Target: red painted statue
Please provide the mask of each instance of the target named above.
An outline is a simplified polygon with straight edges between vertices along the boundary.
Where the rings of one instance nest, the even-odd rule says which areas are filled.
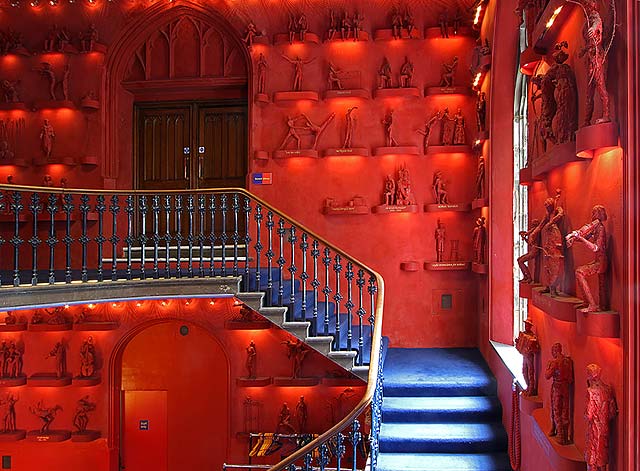
[[[249,345],[246,347],[246,351],[247,355],[245,365],[247,372],[247,379],[256,379],[256,368],[257,352],[255,344],[253,340],[251,340]]]
[[[293,80],[292,91],[302,91],[303,70],[303,66],[315,61],[315,57],[309,60],[304,60],[297,56],[293,59],[290,58],[283,54],[282,57],[294,66],[294,73]]]
[[[574,381],[573,368],[573,361],[569,356],[565,356],[562,352],[562,345],[556,342],[552,347],[552,355],[553,359],[549,361],[545,374],[545,379],[552,379],[551,396],[551,411],[552,427],[549,433],[549,436],[555,437],[557,442],[562,445],[566,445],[572,442],[571,432],[572,428],[572,385]]]
[[[299,340],[291,340],[283,341],[282,344],[285,344],[287,348],[287,358],[292,360],[292,378],[301,378],[301,370],[303,361],[309,351],[305,344]]]
[[[440,116],[442,137],[441,138],[441,145],[445,146],[449,146],[453,144],[454,140],[455,128],[455,118],[451,117],[448,108],[445,108],[443,112]]]
[[[423,141],[423,145],[424,153],[426,154],[428,150],[429,142],[430,135],[434,124],[441,119],[439,110],[436,111],[429,120],[426,121],[424,125],[424,130],[416,130],[416,132],[424,136]]]
[[[578,112],[577,103],[577,87],[574,73],[570,66],[564,62],[570,57],[564,50],[569,44],[565,41],[555,45],[555,52],[553,53],[554,63],[546,73],[547,80],[550,80],[554,88],[555,113],[551,123],[554,141],[557,145],[575,140],[575,132],[577,129]]]
[[[87,428],[89,420],[88,413],[96,409],[96,403],[90,400],[90,397],[87,395],[80,399],[77,403],[77,407],[73,419],[73,424],[78,432],[85,432]]]
[[[381,89],[388,88],[392,88],[392,73],[390,64],[387,58],[385,57],[381,66],[378,72],[378,88]]]
[[[396,140],[393,135],[393,116],[394,110],[389,110],[382,121],[384,127],[385,137],[385,146],[390,147],[397,146],[398,144]]]
[[[411,181],[409,172],[407,168],[403,165],[398,171],[398,179],[396,185],[396,191],[395,204],[400,206],[415,205],[416,203],[411,187]]]
[[[543,255],[542,272],[542,283],[544,287],[543,293],[549,293],[553,296],[557,296],[563,280],[565,258],[564,253],[563,238],[560,229],[558,225],[564,216],[564,211],[562,207],[558,205],[558,200],[560,196],[560,190],[557,190],[556,197],[547,198],[544,203],[546,214],[542,221],[541,238],[541,244]]]
[[[443,262],[444,247],[445,243],[446,235],[446,231],[440,219],[437,219],[437,226],[435,230],[436,252],[436,262]]]
[[[483,156],[480,156],[478,160],[478,165],[476,174],[475,187],[475,198],[480,199],[484,197],[485,189],[485,160]]]
[[[298,433],[306,433],[306,428],[308,417],[308,412],[307,405],[304,399],[304,396],[300,396],[300,399],[296,406],[295,410],[295,414],[298,427]]]
[[[486,132],[486,92],[480,92],[477,99],[476,106],[476,126],[478,132]]]
[[[459,60],[457,56],[455,56],[450,64],[444,63],[442,65],[442,71],[440,85],[442,87],[449,88],[454,87],[455,77]]]
[[[485,224],[485,217],[483,216],[476,219],[476,225],[473,232],[473,262],[475,263],[482,264],[486,263],[485,256],[486,250],[487,234],[487,230]]]
[[[55,419],[58,412],[62,410],[62,408],[59,404],[52,407],[45,407],[42,401],[40,401],[34,406],[30,406],[29,409],[31,413],[35,415],[42,420],[43,424],[40,429],[40,433],[47,434],[52,423]]]
[[[383,194],[383,205],[396,205],[396,185],[395,181],[391,175],[387,175],[385,179],[384,191]]]
[[[405,61],[401,67],[400,74],[400,78],[399,83],[401,88],[407,88],[412,87],[413,78],[414,72],[414,67],[413,62],[409,61],[408,57],[405,57]]]
[[[462,113],[461,108],[458,108],[456,114],[453,118],[454,122],[454,126],[453,145],[462,145],[466,144],[466,140],[465,119]]]
[[[527,385],[527,389],[521,393],[525,396],[538,396],[535,356],[540,352],[540,345],[537,337],[533,330],[533,323],[528,319],[524,321],[525,329],[519,333],[518,337],[514,340],[515,347],[523,357],[523,362],[522,373]]]
[[[587,392],[585,416],[587,423],[585,450],[585,458],[588,471],[606,471],[609,460],[610,430],[611,421],[619,414],[613,389],[601,380],[601,366],[594,364],[590,364],[586,367],[587,373]]]
[[[260,53],[258,60],[256,64],[257,70],[257,93],[264,94],[266,87],[266,76],[267,68],[268,64],[263,54]]]
[[[48,354],[46,358],[54,358],[56,361],[56,376],[58,379],[63,377],[67,374],[66,365],[66,348],[63,342],[59,340],[55,345],[52,351]]]
[[[4,400],[0,400],[0,407],[2,407],[2,415],[3,419],[2,430],[3,433],[11,433],[16,431],[16,414],[15,405],[18,401],[20,399],[9,392]]]
[[[343,148],[348,149],[352,147],[352,141],[355,128],[356,124],[356,119],[354,115],[353,117],[353,112],[359,108],[357,107],[352,107],[347,110],[345,117],[346,125],[345,139],[343,144]]]
[[[291,434],[295,433],[295,430],[291,423],[291,412],[286,402],[284,402],[278,416],[278,423],[276,429],[276,433],[287,434]]]
[[[95,345],[93,341],[93,337],[89,336],[83,343],[80,349],[81,366],[80,367],[80,377],[91,377],[95,375],[96,369],[96,350]]]
[[[523,241],[528,244],[528,252],[517,259],[518,264],[523,276],[520,282],[533,283],[537,281],[536,278],[532,272],[530,265],[533,259],[535,261],[540,251],[541,237],[541,232],[543,225],[540,220],[534,219],[529,222],[529,226],[527,231],[521,231],[519,234]],[[525,264],[527,261],[529,264]]]
[[[48,119],[44,119],[43,124],[40,131],[40,137],[41,149],[43,153],[46,160],[50,159],[52,155],[53,144],[55,139],[55,132],[53,127],[50,123]]]
[[[446,185],[443,178],[441,170],[436,170],[438,171],[434,172],[432,183],[432,189],[435,199],[436,204],[449,204],[448,196],[448,192],[446,189]]]

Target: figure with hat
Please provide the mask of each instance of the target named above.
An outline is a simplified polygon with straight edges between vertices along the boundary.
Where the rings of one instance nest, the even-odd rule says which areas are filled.
[[[521,331],[515,341],[515,348],[522,354],[523,358],[522,374],[527,384],[527,389],[521,393],[525,396],[538,396],[535,362],[535,357],[540,351],[540,345],[537,337],[533,330],[533,322],[527,318],[524,322],[525,330]]]

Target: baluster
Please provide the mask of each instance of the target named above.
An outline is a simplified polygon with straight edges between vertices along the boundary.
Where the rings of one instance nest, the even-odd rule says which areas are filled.
[[[260,287],[261,277],[260,270],[261,254],[263,247],[261,240],[261,225],[263,217],[262,212],[262,207],[260,204],[256,204],[256,209],[254,218],[256,222],[256,243],[254,246],[256,254],[255,282],[255,290],[256,292],[260,291]]]
[[[335,257],[334,267],[333,267],[335,274],[335,293],[333,297],[336,304],[335,311],[336,315],[335,328],[336,329],[335,333],[334,342],[336,350],[341,350],[341,334],[340,305],[343,297],[340,291],[340,275],[342,270],[341,259],[340,255],[338,253]]]
[[[206,195],[202,194],[199,194],[198,199],[198,206],[199,228],[197,240],[199,245],[199,268],[198,273],[200,278],[204,278],[205,274],[204,256],[205,228],[206,204]]]
[[[357,471],[357,448],[360,441],[362,437],[362,433],[360,431],[360,425],[359,420],[355,419],[352,426],[352,430],[349,434],[349,438],[352,444],[352,471]]]
[[[181,258],[182,241],[183,239],[181,227],[182,225],[182,214],[183,210],[182,201],[182,195],[175,195],[175,219],[176,223],[174,240],[176,241],[176,248],[177,252],[176,257],[176,277],[180,279],[182,275]]]
[[[318,462],[320,471],[324,471],[326,466],[329,462],[329,458],[328,447],[325,442],[320,445]]]
[[[245,196],[243,209],[245,217],[244,253],[244,264],[243,291],[249,291],[249,246],[251,241],[250,232],[250,216],[251,210],[249,197]]]
[[[16,287],[21,284],[19,269],[19,249],[24,241],[20,236],[19,228],[20,218],[20,214],[24,207],[22,203],[22,194],[15,190],[12,195],[12,199],[10,207],[14,214],[14,234],[10,242],[14,247],[14,259],[13,282],[13,286]]]
[[[324,256],[322,260],[325,267],[325,284],[322,290],[323,295],[324,293],[325,308],[325,312],[323,324],[325,329],[323,331],[324,335],[329,335],[329,324],[330,320],[329,309],[329,296],[332,291],[329,285],[330,281],[330,266],[332,260],[330,256],[330,250],[327,246],[324,249]],[[336,316],[339,317],[339,314],[336,310]]]
[[[194,202],[194,196],[190,193],[187,197],[187,208],[186,206],[188,217],[188,234],[187,238],[188,246],[188,266],[187,270],[189,279],[194,277],[193,269],[193,256],[194,234],[194,220],[193,222],[195,209]]]
[[[165,195],[163,207],[165,219],[165,233],[164,237],[165,247],[165,268],[164,273],[165,279],[171,279],[170,256],[170,246],[172,238],[171,233],[171,195]]]
[[[295,463],[290,464],[287,468],[287,471],[297,471],[297,467],[296,467]]]
[[[272,271],[273,267],[272,262],[274,256],[273,245],[273,227],[274,229],[273,213],[270,211],[268,211],[267,216],[267,220],[266,225],[268,232],[268,249],[266,253],[267,261],[267,289],[266,293],[267,302],[266,306],[272,306],[273,294],[273,276]]]
[[[285,221],[281,218],[279,218],[277,231],[279,242],[279,256],[276,262],[278,265],[278,297],[277,306],[283,306],[284,288],[284,282],[283,271],[286,260],[284,257],[284,243],[285,227],[284,229]],[[291,321],[291,313],[288,309],[286,316],[287,320]]]
[[[363,333],[363,319],[366,312],[363,306],[363,292],[365,283],[364,270],[360,269],[358,271],[358,277],[356,283],[358,287],[358,297],[359,297],[357,314],[358,316],[358,356],[357,365],[362,367],[363,363],[363,350],[364,346]]]
[[[147,216],[148,210],[147,199],[147,195],[141,195],[139,199],[139,211],[141,218],[141,230],[138,239],[140,243],[140,279],[146,279],[146,242],[149,240],[146,234]]]
[[[50,224],[48,237],[46,242],[49,247],[49,271],[48,284],[55,284],[55,246],[59,241],[56,236],[55,221],[55,215],[58,211],[57,202],[58,204],[59,198],[57,194],[50,194],[48,198],[47,211],[49,214],[49,220]]]
[[[370,345],[373,346],[373,338],[375,323],[375,298],[377,291],[376,279],[374,275],[370,275],[369,281],[368,292],[370,295],[370,311],[369,315],[370,331],[369,335],[370,339]]]
[[[109,209],[112,215],[112,234],[109,240],[112,246],[112,272],[111,277],[112,281],[116,281],[118,279],[117,270],[117,245],[120,240],[119,236],[117,234],[117,216],[120,210],[119,201],[119,197],[116,195],[112,195]]]
[[[81,213],[81,236],[79,239],[82,247],[81,266],[81,282],[88,282],[87,251],[87,244],[91,241],[87,234],[88,229],[87,224],[88,214],[90,209],[89,200],[89,195],[83,194],[80,198],[80,204],[79,209]]]
[[[63,197],[63,210],[65,214],[65,237],[62,239],[65,244],[65,257],[66,261],[65,270],[65,283],[71,283],[72,279],[71,274],[71,246],[73,242],[73,238],[71,236],[71,215],[74,208],[73,204],[73,199],[71,194],[65,194]]]
[[[232,238],[233,244],[233,276],[238,277],[238,246],[240,237],[238,223],[239,219],[239,198],[237,193],[234,193],[232,199],[233,221],[234,226],[233,228],[234,230]]]
[[[104,279],[103,254],[104,250],[104,244],[107,240],[104,236],[104,214],[106,210],[105,199],[105,195],[98,195],[96,198],[96,204],[95,208],[98,215],[98,235],[94,240],[97,244],[97,281],[101,283]]]
[[[155,194],[152,198],[153,230],[153,234],[152,238],[153,242],[153,279],[159,279],[159,246],[160,242],[159,225],[159,219],[161,207],[160,206],[160,196]]]
[[[4,192],[0,191],[0,213],[5,213],[6,204],[4,200],[5,198]],[[0,247],[6,242],[4,238],[0,235]],[[2,273],[0,269],[0,286],[2,286]]]
[[[290,234],[288,238],[288,241],[290,245],[290,253],[291,257],[289,266],[288,270],[290,274],[291,285],[290,292],[289,300],[288,313],[290,313],[291,320],[294,321],[295,319],[295,273],[297,272],[297,268],[295,262],[295,248],[297,240],[295,227],[292,226],[290,229]]]
[[[127,235],[125,239],[125,243],[127,244],[126,277],[127,281],[132,279],[132,255],[131,251],[134,238],[133,233],[133,216],[134,212],[133,197],[132,195],[128,195],[125,200],[125,212],[127,215]]]
[[[344,436],[340,431],[336,436],[336,470],[341,471],[341,464],[342,458],[345,453],[346,449],[344,442]]]
[[[221,215],[222,219],[221,238],[222,245],[221,247],[222,251],[221,266],[221,275],[226,277],[226,243],[228,239],[226,232],[226,228],[227,210],[228,210],[227,203],[227,194],[222,194],[221,199]]]
[[[215,212],[217,208],[216,205],[216,199],[215,195],[211,195],[210,203],[209,210],[210,208],[211,224],[211,231],[209,236],[210,246],[210,265],[209,270],[211,278],[215,276],[215,267],[214,263],[215,249],[215,243],[216,239],[215,232]]]
[[[38,215],[41,213],[42,209],[40,202],[40,195],[37,193],[32,193],[30,200],[29,209],[32,213],[33,219],[32,230],[33,228],[32,236],[28,241],[32,248],[32,266],[31,285],[36,286],[38,282],[38,261],[37,257],[38,247],[42,242],[38,236]]]
[[[312,465],[312,453],[306,453],[303,460],[303,471],[311,471],[313,470]]]
[[[313,259],[313,279],[311,283],[313,290],[313,299],[312,322],[311,328],[312,336],[318,336],[318,288],[320,287],[320,283],[318,275],[318,259],[320,255],[319,246],[318,241],[314,239],[312,244],[312,248],[311,255]]]
[[[308,246],[309,248],[308,240],[308,236],[306,233],[302,233],[300,247],[302,254],[302,272],[300,276],[301,282],[301,317],[303,322],[306,321],[306,304],[307,298],[306,294],[307,286],[307,281],[309,278],[307,271],[307,264]]]
[[[347,301],[345,304],[347,311],[347,342],[346,349],[350,351],[352,348],[352,312],[354,305],[352,297],[352,282],[354,277],[353,266],[352,262],[347,262],[347,269],[345,277],[347,281]]]

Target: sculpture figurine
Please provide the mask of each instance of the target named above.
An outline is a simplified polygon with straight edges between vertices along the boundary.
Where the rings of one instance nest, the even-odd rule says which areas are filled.
[[[483,156],[479,156],[475,184],[475,199],[480,199],[484,198],[485,190],[485,160]]]
[[[591,125],[593,116],[595,92],[597,90],[602,106],[601,117],[595,120],[595,124],[602,123],[610,121],[610,98],[606,86],[606,59],[614,39],[615,33],[615,4],[611,1],[612,12],[614,20],[606,29],[610,30],[605,33],[605,26],[598,9],[598,2],[594,0],[580,0],[586,20],[583,30],[584,45],[579,53],[579,57],[586,57],[588,76],[588,83],[585,102],[585,109],[584,126]]]
[[[398,179],[396,185],[396,189],[395,204],[399,206],[408,206],[416,204],[415,198],[412,192],[411,185],[410,175],[408,170],[404,164],[398,171]]]
[[[462,113],[461,108],[458,107],[456,115],[454,115],[453,120],[454,124],[453,145],[466,145],[466,140],[465,119]]]
[[[341,90],[343,89],[342,82],[341,74],[341,70],[335,67],[333,63],[329,62],[328,67],[328,77],[327,81],[329,90],[337,90],[335,89]]]
[[[96,409],[96,403],[90,400],[89,394],[78,400],[76,410],[74,414],[73,420],[73,424],[79,434],[87,431],[86,430],[88,425],[89,419],[88,413]]]
[[[413,62],[409,61],[408,57],[405,57],[405,61],[402,66],[400,72],[399,84],[401,88],[409,88],[413,86],[412,84],[414,71],[414,67]]]
[[[463,23],[464,19],[462,12],[459,8],[456,8],[454,16],[452,22],[453,36],[457,36]]]
[[[305,40],[306,34],[308,30],[308,22],[305,14],[303,13],[302,13],[299,18],[297,24],[298,28],[299,40],[302,42],[306,41]]]
[[[532,103],[534,99],[540,99],[541,101],[538,132],[543,152],[546,152],[549,143],[555,143],[556,139],[553,130],[553,119],[557,111],[557,107],[554,95],[554,85],[551,76],[546,74],[533,76],[531,80],[532,84]],[[534,85],[538,90],[533,90]]]
[[[55,419],[58,412],[59,411],[63,410],[60,405],[56,405],[52,407],[46,407],[43,405],[43,401],[38,401],[38,403],[34,406],[29,407],[30,412],[38,417],[43,423],[40,429],[40,433],[44,434],[48,434],[51,425]]]
[[[482,133],[486,132],[486,92],[479,92],[476,104],[476,118],[477,132]]]
[[[407,31],[407,35],[409,39],[412,37],[412,33],[415,28],[415,21],[413,16],[408,5],[405,8],[405,13],[403,19],[403,25],[404,27]]]
[[[303,70],[303,66],[315,61],[315,58],[306,61],[302,60],[299,56],[296,56],[295,59],[291,59],[285,55],[281,56],[294,66],[294,75],[293,82],[292,91],[301,91],[302,89]]]
[[[247,25],[245,35],[243,41],[248,49],[251,50],[253,46],[254,38],[259,35],[256,26],[253,21],[249,21]]]
[[[329,9],[329,27],[327,31],[327,38],[330,42],[331,41],[333,40],[338,29],[338,23],[336,19],[335,13],[333,9]]]
[[[433,125],[441,118],[440,111],[436,109],[436,111],[429,120],[426,121],[424,125],[424,130],[416,130],[416,132],[424,136],[423,139],[423,147],[425,155],[428,152],[429,140]]]
[[[343,14],[340,24],[341,40],[346,40],[351,32],[352,28],[352,24],[348,14],[346,11]]]
[[[573,231],[566,236],[567,247],[571,247],[574,242],[578,241],[585,245],[588,249],[594,253],[594,260],[588,264],[578,267],[575,271],[577,285],[581,288],[588,305],[584,310],[588,312],[602,311],[607,309],[607,298],[606,277],[608,265],[607,248],[607,235],[604,223],[607,219],[607,215],[605,207],[601,205],[595,205],[592,210],[591,218],[591,222],[578,229]],[[599,295],[597,303],[594,297],[589,286],[587,278],[597,274],[598,278]]]
[[[384,127],[385,137],[385,143],[386,147],[393,147],[399,145],[393,136],[393,116],[394,110],[389,110],[382,121]]]
[[[49,95],[51,100],[56,100],[55,89],[57,83],[55,74],[50,63],[46,62],[42,62],[40,68],[33,69],[37,72],[42,76],[47,79],[48,84],[49,88]]]
[[[88,53],[93,51],[94,47],[98,40],[98,33],[96,27],[94,23],[90,23],[87,30],[83,33],[80,36],[81,52]]]
[[[49,160],[52,155],[53,144],[55,139],[55,132],[53,127],[50,123],[48,119],[45,118],[42,126],[40,132],[40,137],[41,149],[44,155],[45,160]]]
[[[402,37],[403,18],[398,7],[394,7],[392,11],[391,18],[391,25],[392,35],[393,39],[401,39]]]
[[[66,364],[66,347],[62,341],[58,341],[55,345],[53,349],[45,358],[54,358],[56,362],[56,376],[58,379],[62,378],[67,375]]]
[[[284,402],[282,407],[279,413],[278,419],[278,423],[276,429],[276,433],[285,434],[294,434],[295,430],[291,423],[291,412],[286,402]]]
[[[22,376],[23,362],[23,354],[22,350],[18,348],[14,340],[11,340],[7,346],[5,339],[3,340],[0,347],[0,373],[3,378],[9,378],[14,379]]]
[[[57,42],[57,52],[65,52],[69,43],[71,39],[70,33],[67,27],[57,28],[56,40]]]
[[[556,441],[563,446],[572,443],[572,438],[570,435],[572,420],[571,414],[572,406],[572,385],[574,381],[573,368],[573,361],[569,356],[565,356],[562,352],[562,345],[556,342],[552,347],[552,359],[548,363],[545,374],[545,379],[552,379],[551,394],[551,413],[552,427],[548,436],[556,437]]]
[[[391,175],[387,175],[385,179],[384,189],[383,196],[383,204],[389,206],[396,204],[396,185],[395,181]]]
[[[535,356],[540,352],[540,345],[537,337],[533,330],[533,324],[528,318],[524,322],[525,329],[519,333],[518,337],[514,341],[516,350],[522,355],[523,359],[522,373],[527,385],[527,389],[522,392],[523,396],[538,396]]]
[[[525,283],[534,283],[536,280],[531,271],[531,267],[530,266],[531,260],[535,260],[539,253],[541,246],[541,232],[543,225],[539,219],[534,219],[529,222],[528,231],[521,231],[519,234],[522,240],[527,243],[529,249],[527,253],[520,256],[517,260],[520,269],[523,276],[520,282]],[[529,265],[524,264],[529,261]]]
[[[15,405],[18,401],[20,399],[9,392],[4,400],[0,400],[0,405],[3,411],[3,416],[2,433],[11,433],[16,432],[17,428],[16,423],[16,412]]]
[[[287,349],[287,358],[292,360],[292,378],[296,379],[301,377],[301,370],[303,361],[309,351],[305,344],[299,340],[293,340],[295,341],[289,340],[281,342],[282,344],[286,345]]]
[[[352,139],[356,124],[356,119],[353,115],[353,112],[359,107],[352,107],[347,110],[345,117],[346,125],[346,131],[343,146],[344,149],[350,149],[352,146]]]
[[[392,75],[390,63],[386,57],[384,56],[382,64],[378,72],[378,88],[381,89],[388,88],[392,88]]]
[[[450,116],[448,108],[445,108],[443,112],[440,116],[441,126],[441,145],[446,146],[452,145],[454,141],[455,129],[456,119]]]
[[[54,23],[49,29],[45,37],[43,45],[43,52],[53,52],[56,47],[56,42],[58,34],[58,27]]]
[[[442,71],[441,76],[440,87],[449,88],[454,87],[455,76],[459,60],[457,56],[455,56],[450,64],[444,63],[442,65]]]
[[[297,131],[305,129],[305,126],[298,125],[297,122],[303,116],[298,116],[294,117],[288,116],[287,119],[288,132],[279,148],[284,150],[290,138],[296,141],[296,149],[301,150],[301,139]]]
[[[245,366],[247,370],[247,379],[256,379],[256,368],[257,352],[255,344],[253,340],[251,340],[249,345],[246,348],[247,357],[246,358]]]
[[[60,306],[52,310],[44,309],[48,316],[46,323],[50,325],[60,325],[68,323],[65,315],[64,314],[64,307]],[[45,322],[39,310],[35,312],[33,317],[35,318],[38,313],[40,316],[40,323]],[[51,183],[46,186],[53,186],[53,181],[50,177],[47,181]],[[39,323],[35,322],[32,318],[32,323]],[[47,176],[45,174],[45,179]]]
[[[606,471],[609,460],[609,452],[611,421],[619,414],[613,388],[602,381],[601,376],[601,367],[596,364],[590,364],[586,367],[587,373],[587,394],[585,416],[587,423],[585,450],[585,459],[587,466],[587,471]]]
[[[7,103],[16,103],[20,102],[19,96],[17,90],[17,86],[21,81],[10,81],[6,79],[1,81],[1,83],[4,94],[4,101]]]
[[[69,100],[69,86],[70,72],[70,68],[69,64],[65,64],[63,71],[62,79],[59,82],[61,86],[63,98],[64,102]]]
[[[449,37],[448,32],[449,25],[448,18],[448,13],[446,10],[442,10],[444,11],[441,11],[438,17],[438,25],[440,29],[440,33],[442,38],[447,38]]]
[[[560,196],[560,190],[557,190],[555,197],[547,198],[544,203],[546,214],[542,221],[541,238],[541,244],[543,256],[543,261],[542,265],[543,271],[542,283],[544,287],[542,293],[549,293],[553,296],[557,296],[559,288],[562,282],[562,278],[564,270],[564,255],[563,238],[560,230],[558,224],[562,219],[564,215],[563,208],[557,204]]]
[[[266,76],[267,68],[268,64],[263,54],[264,53],[260,53],[258,60],[256,64],[257,70],[257,93],[261,94],[265,94],[266,84]]]
[[[356,42],[360,40],[360,32],[362,31],[364,22],[364,16],[357,10],[354,14],[352,22],[353,37],[353,41]]]
[[[435,204],[449,204],[448,193],[446,189],[446,185],[443,178],[441,170],[434,171],[432,182],[432,190],[435,200]]]
[[[555,45],[555,52],[553,53],[554,63],[549,69],[545,75],[546,79],[553,87],[553,99],[555,102],[555,112],[551,121],[553,140],[554,144],[561,144],[575,140],[575,132],[577,129],[577,116],[578,112],[577,103],[577,87],[573,71],[569,65],[565,63],[569,56],[564,50],[569,45],[565,40]]]
[[[473,232],[473,238],[472,242],[473,250],[473,262],[477,264],[485,264],[486,260],[485,253],[486,253],[487,231],[485,224],[485,218],[486,217],[482,216],[476,219],[476,225]]]
[[[17,322],[17,316],[12,312],[14,311],[8,311],[7,310],[5,319],[4,321],[6,325],[15,325]]]
[[[295,410],[295,414],[298,427],[298,433],[302,434],[306,432],[306,426],[308,418],[308,412],[307,405],[304,399],[304,396],[300,396],[299,402],[297,404]]]
[[[328,118],[326,118],[324,122],[320,124],[314,124],[306,114],[302,113],[301,116],[305,119],[306,123],[304,129],[311,133],[314,137],[311,149],[316,150],[319,138],[323,133],[327,127],[335,117],[335,113],[331,113]]]
[[[94,376],[96,372],[96,351],[92,336],[89,336],[83,343],[80,349],[80,357],[81,361],[80,366],[80,378],[89,378]]]
[[[443,262],[443,258],[444,250],[446,235],[446,231],[440,219],[437,219],[437,225],[435,231],[436,253],[436,262]]]

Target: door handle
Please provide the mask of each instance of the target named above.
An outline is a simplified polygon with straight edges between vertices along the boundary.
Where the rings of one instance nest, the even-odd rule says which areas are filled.
[[[184,159],[184,180],[188,180],[189,178],[190,156],[186,156]]]

